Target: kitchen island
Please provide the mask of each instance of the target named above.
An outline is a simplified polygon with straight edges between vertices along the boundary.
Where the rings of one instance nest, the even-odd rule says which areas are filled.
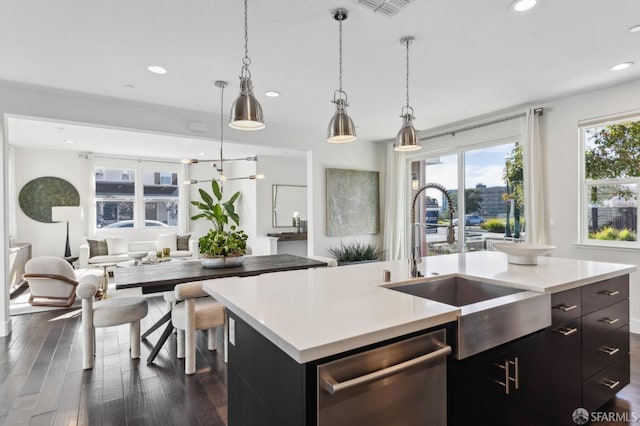
[[[262,275],[256,277],[223,279],[204,282],[204,288],[229,309],[229,423],[234,426],[240,410],[252,407],[252,402],[261,401],[264,410],[255,410],[264,419],[276,418],[274,412],[285,410],[280,401],[287,401],[287,409],[296,413],[277,419],[282,424],[316,424],[315,394],[317,390],[314,373],[320,363],[386,342],[442,327],[447,329],[448,344],[454,344],[456,321],[463,311],[458,307],[394,291],[383,286],[402,285],[452,275],[481,280],[493,284],[526,290],[519,294],[536,293],[552,294],[548,310],[539,314],[550,318],[555,295],[569,295],[582,287],[627,277],[635,266],[548,257],[540,257],[538,266],[509,265],[505,254],[494,252],[473,252],[426,258],[420,265],[423,278],[410,278],[407,261],[396,261]],[[272,373],[284,374],[278,387],[283,393],[273,392],[267,399],[262,395],[251,397],[262,380],[273,380]],[[248,363],[259,365],[262,354],[269,359],[266,371],[235,371]],[[242,348],[240,343],[246,343],[244,333],[250,341],[263,340],[258,344]],[[628,279],[627,290],[617,297],[625,296],[628,323]],[[390,272],[390,282],[384,282],[385,270]],[[476,356],[469,359],[477,362]]]

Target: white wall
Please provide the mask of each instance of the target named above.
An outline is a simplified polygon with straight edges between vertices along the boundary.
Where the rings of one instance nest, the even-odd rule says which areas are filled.
[[[92,188],[90,179],[92,167],[91,162],[71,152],[51,150],[39,150],[14,147],[16,198],[23,186],[33,179],[45,176],[59,177],[68,181],[77,189],[80,196],[80,204],[86,213],[89,206],[87,194],[91,194]],[[17,198],[9,203],[15,214],[16,229],[12,230],[13,238],[18,242],[32,243],[32,256],[64,256],[66,232],[66,227],[64,223],[45,223],[34,220],[29,217],[20,209]],[[81,223],[70,223],[70,244],[73,255],[78,256],[78,246],[84,242],[87,235],[88,224],[85,216],[85,221]]]
[[[269,233],[296,232],[296,227],[273,227],[272,218],[272,185],[277,184],[307,186],[307,168],[306,155],[282,157],[274,156],[260,156],[257,165],[258,173],[264,174],[265,178],[261,180],[262,188],[257,194],[257,234],[264,237]],[[307,241],[280,241],[275,243],[277,247],[277,253],[284,253],[307,256]],[[308,220],[308,216],[301,219]]]
[[[547,230],[551,244],[555,245],[554,256],[633,264],[640,268],[640,252],[607,248],[590,248],[580,247],[575,244],[578,240],[578,209],[579,189],[578,172],[580,164],[578,130],[578,122],[582,120],[640,109],[640,80],[630,83],[546,103],[539,105],[544,107],[545,113],[541,120],[541,133],[545,143],[548,196],[549,218],[557,223],[554,230],[547,223]],[[640,272],[631,273],[631,328],[633,332],[640,333]]]
[[[309,229],[313,230],[309,243],[309,255],[331,256],[327,250],[331,247],[336,247],[340,246],[341,241],[345,243],[356,241],[364,243],[372,243],[382,247],[382,231],[384,227],[383,213],[384,197],[384,164],[386,156],[386,145],[378,144],[369,147],[367,142],[358,141],[349,144],[326,144],[326,148],[321,150],[315,150],[309,153],[308,159],[313,166],[309,171],[309,187],[313,197],[312,202],[314,207],[312,212],[313,216],[309,218]],[[380,233],[376,235],[367,235],[332,237],[326,235],[326,168],[339,168],[372,171],[380,171]]]

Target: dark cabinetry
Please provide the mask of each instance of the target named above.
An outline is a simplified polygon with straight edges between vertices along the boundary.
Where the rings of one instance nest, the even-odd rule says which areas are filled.
[[[448,400],[450,424],[459,425],[473,424],[481,419],[483,423],[498,425],[574,425],[572,414],[577,407],[584,407],[590,412],[599,408],[629,382],[629,329],[628,274],[582,287],[554,294],[551,299],[552,319],[551,327],[489,351],[461,361],[450,360]]]

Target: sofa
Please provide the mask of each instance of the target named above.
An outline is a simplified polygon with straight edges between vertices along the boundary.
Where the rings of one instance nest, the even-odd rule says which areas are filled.
[[[190,258],[196,259],[199,257],[198,240],[194,238],[190,238],[190,235],[167,234],[165,235],[159,235],[157,241],[129,241],[123,238],[113,237],[107,237],[104,239],[96,239],[88,238],[87,243],[80,245],[79,256],[79,268],[89,268],[92,264],[107,263],[117,263],[131,260],[127,253],[147,251],[150,258],[155,258],[157,250],[161,250],[166,247],[170,248],[170,256],[173,258],[179,258],[183,259]]]

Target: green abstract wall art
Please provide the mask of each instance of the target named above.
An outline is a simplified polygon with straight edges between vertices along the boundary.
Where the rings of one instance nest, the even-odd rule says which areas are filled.
[[[380,229],[379,204],[379,171],[366,171],[326,168],[326,196],[327,200],[326,223],[327,236],[339,236],[373,234],[379,233]]]
[[[48,223],[52,223],[52,207],[57,206],[80,206],[80,197],[78,191],[71,183],[64,179],[60,178],[47,176],[34,179],[25,184],[20,191],[19,196],[19,205],[23,212],[29,217],[39,222]]]

